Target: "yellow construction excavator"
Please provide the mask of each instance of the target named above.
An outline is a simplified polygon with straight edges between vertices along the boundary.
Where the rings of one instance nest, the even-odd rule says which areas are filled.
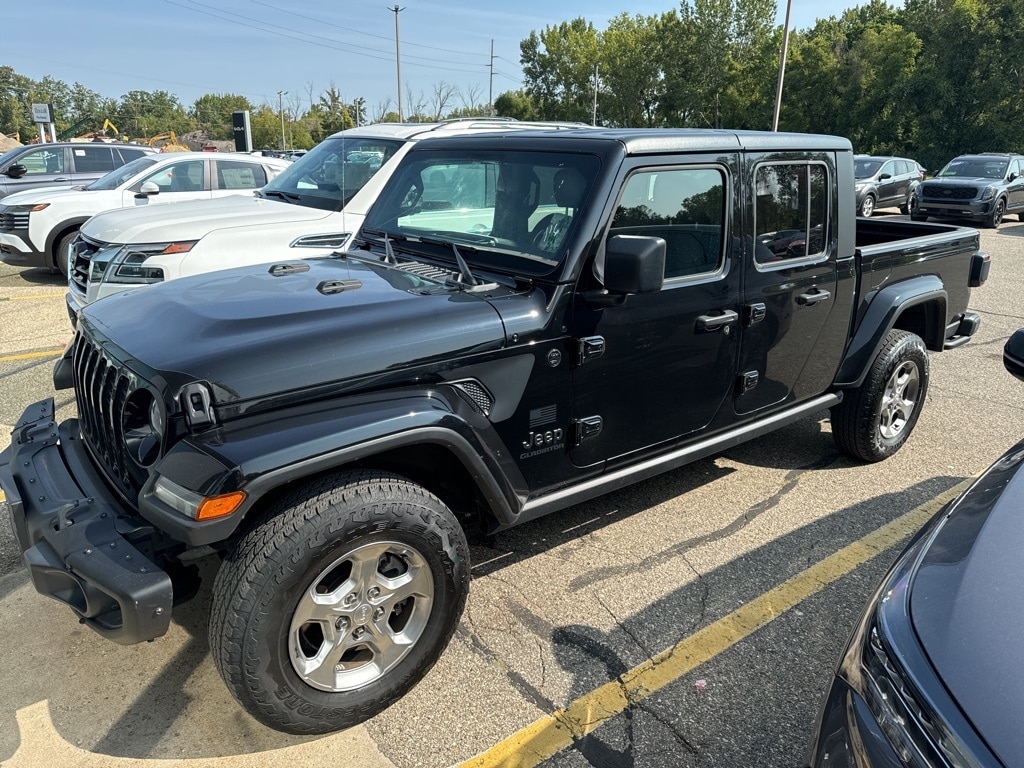
[[[182,152],[191,151],[187,145],[179,143],[176,134],[172,131],[157,135],[147,140],[147,145],[153,147],[159,147],[161,152]]]

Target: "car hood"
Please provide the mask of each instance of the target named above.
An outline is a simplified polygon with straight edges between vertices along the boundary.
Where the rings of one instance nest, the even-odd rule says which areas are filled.
[[[916,571],[910,594],[910,613],[916,633],[938,675],[965,714],[1006,765],[1017,762],[1024,751],[1024,627],[1024,593],[1020,552],[1024,551],[1024,463],[1024,442],[1000,458],[960,501],[930,543]]]
[[[270,265],[232,269],[116,294],[85,308],[80,319],[86,333],[104,336],[140,364],[140,373],[165,379],[172,393],[190,381],[206,381],[212,384],[217,405],[343,382],[357,382],[371,376],[401,377],[401,372],[500,347],[505,343],[504,324],[488,300],[396,268],[337,257],[283,263],[309,269],[274,276]]]
[[[2,198],[2,205],[20,205],[59,202],[68,199],[74,199],[82,194],[83,189],[67,186],[49,187],[43,189],[31,189],[10,194]]]
[[[168,206],[149,206],[104,212],[90,219],[82,228],[82,233],[94,240],[106,243],[130,243],[134,244],[197,240],[216,230],[260,226],[304,224],[334,217],[339,221],[343,214],[274,200],[259,198],[252,194],[241,194],[220,198],[178,202]]]

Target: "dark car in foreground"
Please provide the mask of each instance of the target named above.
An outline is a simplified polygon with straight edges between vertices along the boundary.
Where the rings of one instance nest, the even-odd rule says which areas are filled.
[[[898,207],[903,214],[910,213],[910,202],[918,185],[923,181],[925,174],[924,170],[915,160],[897,157],[883,156],[855,155],[854,160],[854,170],[857,212],[859,216],[870,217],[877,208]]]
[[[812,748],[810,764],[813,768],[917,766],[1024,766],[1024,592],[1021,588],[1021,551],[1024,546],[1024,444],[1014,446],[918,533],[881,583],[841,659],[828,694]],[[1013,335],[1004,350],[1005,367],[1024,381],[1024,328]]]
[[[911,216],[914,221],[923,221],[928,218],[971,219],[992,228],[996,228],[1007,214],[1024,214],[1024,156],[1006,153],[984,153],[975,155],[963,155],[952,160],[933,178],[919,185],[912,201]]]

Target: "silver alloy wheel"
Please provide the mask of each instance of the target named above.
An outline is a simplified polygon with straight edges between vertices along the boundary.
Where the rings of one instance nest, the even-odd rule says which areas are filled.
[[[861,206],[861,217],[871,217],[874,210],[874,199],[872,195],[867,195],[864,200]]]
[[[893,373],[886,385],[882,400],[879,416],[879,429],[882,436],[890,440],[899,436],[911,418],[920,393],[921,385],[920,372],[917,365],[912,361],[904,361]]]
[[[320,572],[302,595],[292,617],[288,640],[289,655],[294,671],[309,685],[328,692],[347,691],[362,687],[384,676],[404,658],[424,633],[433,603],[434,591],[432,574],[426,559],[410,545],[393,541],[367,543],[347,552]]]

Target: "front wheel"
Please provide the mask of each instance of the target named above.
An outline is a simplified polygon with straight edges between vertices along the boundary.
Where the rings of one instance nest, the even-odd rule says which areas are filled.
[[[879,461],[893,455],[905,443],[916,424],[924,403],[929,381],[929,361],[923,340],[910,332],[894,329],[889,332],[862,385],[847,392],[845,399],[831,410],[832,433],[837,446],[848,455],[869,462]]]
[[[66,279],[69,275],[68,249],[78,234],[78,230],[76,229],[62,237],[59,241],[54,254],[54,258],[53,271],[63,274]]]
[[[407,479],[388,473],[353,471],[330,476],[297,490],[269,510],[230,550],[216,579],[210,629],[211,652],[219,671],[232,693],[255,718],[278,730],[299,734],[326,733],[359,724],[388,707],[412,688],[433,666],[452,636],[465,605],[469,584],[469,555],[465,535],[454,516],[437,497]]]
[[[859,215],[863,217],[871,217],[875,208],[875,198],[871,195],[867,195],[861,204],[860,208]]]
[[[1006,206],[1004,199],[998,199],[994,205],[993,209],[984,222],[987,227],[992,228],[998,227],[1002,220],[1005,212]]]

